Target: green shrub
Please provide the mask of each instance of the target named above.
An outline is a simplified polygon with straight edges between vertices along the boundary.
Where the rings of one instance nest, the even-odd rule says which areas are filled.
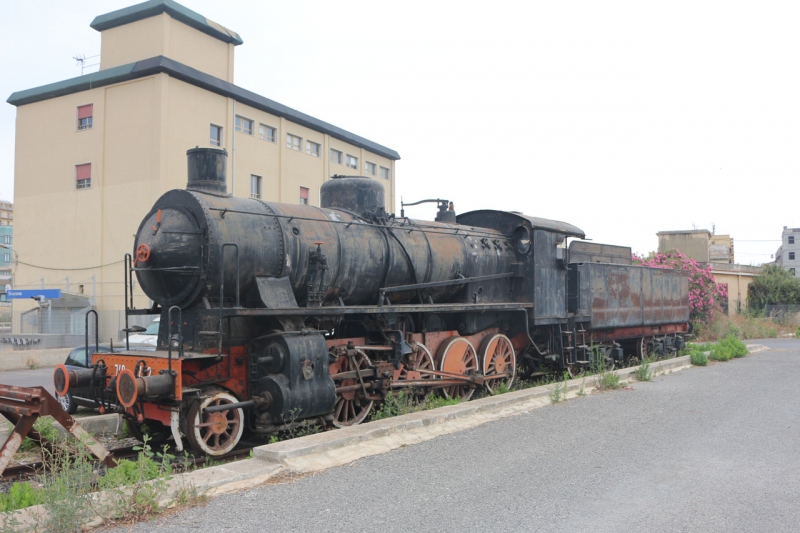
[[[413,412],[412,397],[410,396],[406,397],[403,391],[399,391],[397,395],[388,395],[381,405],[381,407],[372,414],[372,420],[379,420],[407,414]]]
[[[748,354],[748,350],[746,346],[743,342],[732,336],[728,336],[719,343],[720,346],[723,346],[729,350],[732,357],[736,358],[740,358],[745,356]]]
[[[698,366],[706,366],[708,363],[708,357],[702,352],[691,352],[690,355],[690,359],[692,364]]]
[[[717,343],[711,350],[710,353],[709,358],[713,360],[722,362],[730,360],[734,356],[730,348]]]
[[[620,377],[612,372],[604,372],[598,376],[596,382],[596,387],[600,390],[610,390],[617,389],[621,388]]]
[[[42,496],[40,491],[32,487],[29,483],[16,482],[12,484],[7,493],[0,493],[0,512],[8,512],[40,504],[42,501]]]
[[[796,338],[800,338],[800,326],[798,326],[795,332],[795,336]]]

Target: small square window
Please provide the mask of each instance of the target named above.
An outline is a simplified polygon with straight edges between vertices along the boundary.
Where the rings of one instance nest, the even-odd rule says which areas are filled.
[[[76,189],[83,189],[90,188],[91,184],[91,163],[76,165],[75,167]]]
[[[358,169],[358,158],[347,154],[346,157],[346,164],[349,168]]]
[[[302,138],[291,134],[287,134],[286,140],[286,144],[287,148],[298,151],[302,151]]]
[[[93,120],[93,104],[86,105],[77,107],[77,126],[78,130],[84,130],[91,129]]]
[[[276,142],[276,128],[263,124],[259,124],[259,138],[271,142]]]
[[[300,187],[300,202],[298,203],[306,205],[309,203],[309,189],[305,187]]]
[[[261,186],[262,182],[262,177],[255,175],[251,175],[250,180],[250,197],[256,199],[261,198],[262,190]]]
[[[212,124],[210,126],[210,145],[219,147],[222,146],[222,133],[223,127]]]
[[[376,164],[369,162],[365,162],[365,173],[369,175],[376,175]]]
[[[321,145],[317,143],[310,141],[306,141],[306,153],[315,157],[320,157]]]
[[[794,236],[793,235],[789,235],[791,236],[788,236],[788,244],[794,244],[795,242]]]
[[[253,121],[251,120],[237,115],[235,118],[235,129],[237,132],[241,132],[248,135],[253,135]]]
[[[330,162],[338,164],[342,164],[343,160],[343,153],[340,151],[334,149],[330,149]]]
[[[380,166],[380,177],[388,180],[390,177],[390,169],[385,167]]]
[[[789,260],[795,260],[795,252],[789,252]]]

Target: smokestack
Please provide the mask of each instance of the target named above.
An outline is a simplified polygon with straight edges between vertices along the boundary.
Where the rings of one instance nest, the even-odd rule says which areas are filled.
[[[200,192],[227,196],[226,175],[226,167],[227,151],[223,149],[197,147],[187,151],[188,175],[187,190],[192,190]]]

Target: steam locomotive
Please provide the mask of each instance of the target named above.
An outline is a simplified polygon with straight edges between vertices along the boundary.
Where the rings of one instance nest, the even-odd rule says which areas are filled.
[[[531,375],[559,370],[576,372],[598,358],[607,366],[651,352],[662,355],[682,349],[689,319],[688,278],[680,272],[631,265],[630,249],[587,242],[583,230],[566,223],[497,210],[480,210],[457,215],[449,201],[438,199],[435,221],[415,220],[385,212],[384,189],[378,181],[362,177],[336,176],[321,186],[319,207],[232,197],[225,186],[226,151],[199,147],[187,152],[189,175],[186,190],[171,190],[158,199],[139,227],[133,254],[126,255],[126,332],[142,331],[127,324],[132,315],[161,315],[156,352],[94,353],[90,369],[73,371],[60,366],[53,375],[58,395],[73,386],[90,386],[101,410],[122,413],[135,435],[147,432],[154,441],[174,438],[179,451],[184,437],[194,451],[214,456],[228,454],[245,434],[258,437],[312,422],[341,427],[364,422],[375,403],[399,392],[421,399],[432,392],[468,400],[481,387],[492,393],[510,385],[519,371]],[[133,308],[133,276],[154,305],[144,309]]]

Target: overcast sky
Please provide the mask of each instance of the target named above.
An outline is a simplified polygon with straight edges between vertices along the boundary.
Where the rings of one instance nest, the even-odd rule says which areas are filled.
[[[734,236],[737,263],[764,263],[777,248],[783,226],[800,227],[800,2],[734,2],[490,1],[305,1],[183,0],[182,4],[239,33],[245,42],[236,49],[235,84],[397,150],[397,197],[410,201],[437,196],[454,201],[458,212],[482,208],[513,210],[574,223],[596,241],[630,246],[639,253],[657,248],[657,231],[699,228]],[[12,92],[80,75],[72,56],[100,54],[100,34],[88,26],[95,16],[136,3],[132,0],[28,1],[3,4],[0,92],[5,100]],[[0,103],[0,197],[13,200],[15,107]],[[408,209],[411,217],[432,218],[432,205]]]

